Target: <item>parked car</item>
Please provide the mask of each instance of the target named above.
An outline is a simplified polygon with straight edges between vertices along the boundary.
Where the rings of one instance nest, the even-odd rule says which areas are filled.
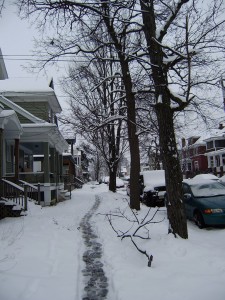
[[[219,178],[219,182],[223,184],[224,186],[225,184],[225,175],[223,175],[223,176]]]
[[[124,187],[124,181],[118,177],[116,177],[116,187],[119,188]],[[110,180],[109,176],[105,176],[102,180],[101,182],[106,183],[104,184],[109,184],[109,178]]]
[[[116,188],[120,188],[124,187],[124,181],[118,177],[116,177]]]
[[[184,180],[183,183],[184,201],[186,214],[187,218],[193,220],[199,228],[203,228],[208,225],[212,226],[219,225],[225,225],[225,186],[218,181],[208,180],[196,180],[190,179],[188,180]]]
[[[147,171],[144,171],[140,173],[139,185],[140,189],[140,200],[148,206],[153,206],[151,207],[160,206],[164,206],[165,204],[166,185],[165,182],[165,171],[163,170],[151,170]],[[130,184],[128,184],[126,189],[127,193],[127,195],[130,195]]]
[[[105,176],[103,179],[103,183],[108,184],[109,182],[109,176]]]
[[[143,187],[142,201],[148,206],[154,207],[156,206],[161,207],[165,205],[166,184],[165,181],[165,171],[163,170],[148,170],[150,171],[146,171],[142,172],[140,177],[141,179],[141,183]]]

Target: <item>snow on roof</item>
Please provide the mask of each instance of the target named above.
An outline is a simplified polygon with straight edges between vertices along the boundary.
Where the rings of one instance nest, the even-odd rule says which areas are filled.
[[[225,134],[225,128],[221,129],[214,129],[210,130],[208,134],[205,138],[205,139],[203,140],[208,141],[215,138],[223,137]]]
[[[38,78],[14,78],[10,79],[0,80],[0,93],[5,96],[9,97],[12,96],[23,96],[25,102],[25,98],[28,98],[29,102],[31,96],[36,96],[48,99],[49,103],[51,107],[55,113],[60,113],[62,110],[61,106],[59,102],[55,93],[54,89],[51,88],[46,80]]]
[[[1,80],[0,83],[0,91],[1,93],[14,92],[29,92],[33,93],[40,92],[49,92],[51,93],[55,91],[50,87],[49,86],[47,81],[43,79],[37,78],[11,78],[9,79]]]
[[[0,112],[0,118],[3,118],[11,116],[15,114],[15,111],[11,110],[4,110]]]
[[[19,134],[23,131],[17,115],[14,110],[3,110],[1,111],[0,112],[0,128],[2,128],[7,129],[6,134],[8,138],[9,136],[10,135],[12,136],[10,137],[16,138],[17,134]],[[12,135],[13,133],[13,137]]]
[[[225,128],[221,129],[211,129],[206,132],[202,134],[201,135],[196,141],[196,142],[190,145],[187,144],[184,148],[187,148],[195,146],[204,145],[206,144],[206,142],[216,138],[223,137],[224,137],[225,133]],[[195,137],[197,138],[199,136],[192,136],[187,139]]]

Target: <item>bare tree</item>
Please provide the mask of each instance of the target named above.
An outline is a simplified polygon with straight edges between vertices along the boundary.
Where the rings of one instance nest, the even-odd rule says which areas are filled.
[[[5,0],[0,0],[0,17],[1,17],[3,9],[4,9],[4,6]]]
[[[108,169],[101,153],[96,146],[92,145],[86,141],[80,144],[80,148],[83,149],[87,156],[89,163],[90,172],[91,176],[92,179],[100,182],[101,178],[101,176],[105,173],[105,169]]]
[[[121,92],[121,78],[113,71],[118,69],[113,62],[106,61],[98,62],[93,62],[91,66],[77,66],[77,68],[75,63],[70,69],[68,78],[63,80],[64,91],[70,96],[70,114],[67,113],[59,119],[64,123],[72,125],[76,132],[85,138],[89,142],[96,147],[103,157],[108,167],[108,172],[110,177],[109,186],[109,190],[116,192],[116,177],[121,156],[127,148],[127,143],[123,136],[126,134],[126,109],[124,96]]]

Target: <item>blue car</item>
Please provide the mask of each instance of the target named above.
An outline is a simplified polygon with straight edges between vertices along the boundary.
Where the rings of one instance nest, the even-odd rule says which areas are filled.
[[[199,228],[203,228],[209,225],[210,226],[225,225],[225,186],[219,182],[211,180],[196,180],[191,179],[183,181],[183,188],[185,209],[187,218],[193,220]]]

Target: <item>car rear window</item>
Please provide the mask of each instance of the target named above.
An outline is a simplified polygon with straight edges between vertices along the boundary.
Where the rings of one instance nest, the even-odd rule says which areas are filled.
[[[217,182],[213,182],[212,180],[212,183],[204,183],[200,184],[200,183],[193,185],[191,185],[191,189],[194,196],[197,197],[205,197],[221,195],[225,195],[225,186]]]

